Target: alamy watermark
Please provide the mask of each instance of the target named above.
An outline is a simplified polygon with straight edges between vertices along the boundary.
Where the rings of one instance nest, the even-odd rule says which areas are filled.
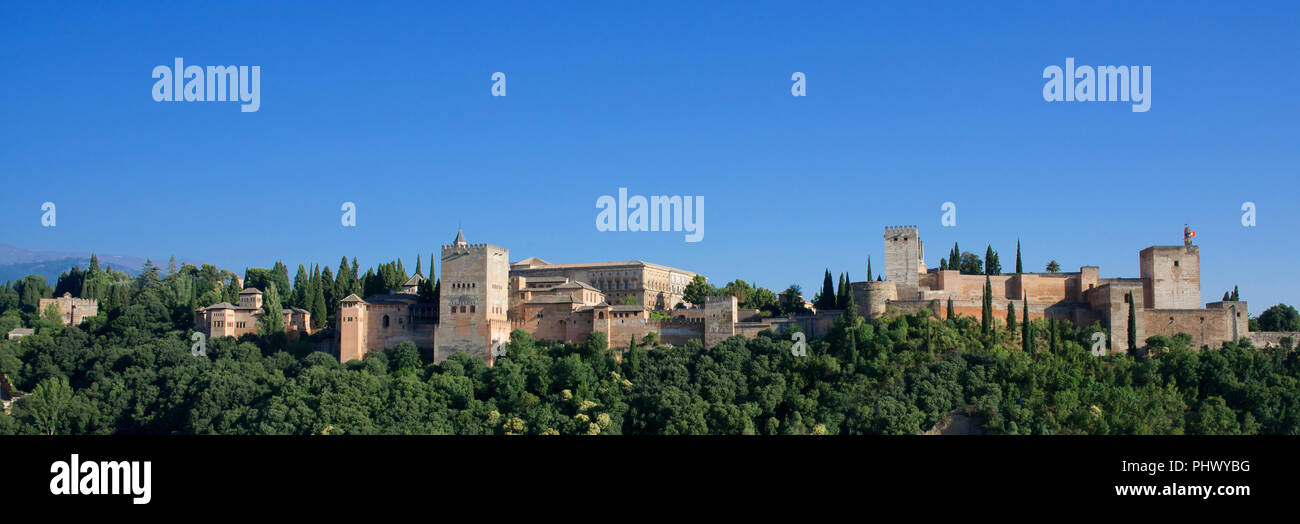
[[[601,232],[624,231],[686,231],[685,242],[700,242],[704,236],[704,196],[653,196],[647,197],[639,195],[628,196],[626,188],[619,188],[617,201],[613,196],[605,195],[598,197],[596,201],[596,208],[600,210],[595,221],[596,229]]]
[[[206,72],[203,67],[195,65],[185,66],[182,57],[175,57],[174,66],[158,65],[152,70],[152,77],[157,79],[152,88],[152,98],[158,102],[169,101],[184,102],[207,101],[242,101],[241,112],[257,112],[260,107],[260,66],[206,66]]]
[[[1043,71],[1043,78],[1048,79],[1043,88],[1043,99],[1050,102],[1065,101],[1069,102],[1114,101],[1132,102],[1132,112],[1148,112],[1152,102],[1151,75],[1151,66],[1075,66],[1074,58],[1066,58],[1064,69],[1055,65],[1047,66]]]

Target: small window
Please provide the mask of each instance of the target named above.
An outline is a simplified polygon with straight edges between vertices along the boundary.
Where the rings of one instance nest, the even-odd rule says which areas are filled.
[[[1176,267],[1180,266],[1180,261],[1176,261],[1178,260],[1174,261],[1174,266]]]
[[[388,328],[390,324],[390,320],[389,316],[385,315],[382,319],[382,327],[384,328]]]

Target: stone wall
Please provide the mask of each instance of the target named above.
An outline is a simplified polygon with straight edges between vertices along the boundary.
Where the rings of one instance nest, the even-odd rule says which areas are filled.
[[[80,325],[86,318],[97,315],[98,309],[98,301],[94,299],[73,298],[69,292],[58,298],[43,298],[38,301],[38,313],[42,315],[49,304],[56,304],[61,316],[62,322],[66,326]]]
[[[1294,349],[1296,342],[1300,342],[1300,332],[1249,332],[1248,337],[1254,346],[1259,348],[1274,347],[1278,347],[1282,346],[1282,339],[1287,338],[1291,338],[1291,344]]]

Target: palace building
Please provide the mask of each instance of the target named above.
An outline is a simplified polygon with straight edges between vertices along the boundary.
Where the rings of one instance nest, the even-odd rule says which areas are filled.
[[[246,288],[239,293],[239,306],[224,302],[195,310],[195,326],[210,338],[228,336],[237,338],[246,334],[254,334],[258,332],[257,324],[263,314],[263,293],[255,288]],[[311,334],[310,321],[310,312],[297,308],[283,308],[285,332],[292,339]]]

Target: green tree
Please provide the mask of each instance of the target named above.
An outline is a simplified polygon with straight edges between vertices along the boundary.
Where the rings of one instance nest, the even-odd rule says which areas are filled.
[[[946,318],[951,319],[956,318],[953,298],[949,297],[947,303]]]
[[[966,252],[961,255],[960,262],[960,270],[962,274],[970,274],[975,275],[984,274],[983,267],[983,261],[976,255],[972,253]]]
[[[839,284],[836,296],[836,309],[847,309],[852,299],[852,295],[850,279],[847,273],[842,273],[839,278]]]
[[[871,260],[869,255],[867,263],[867,267],[866,282],[871,282],[873,279],[873,273]]]
[[[784,315],[793,314],[803,314],[808,312],[803,300],[800,286],[792,284],[779,295],[780,313]]]
[[[608,337],[604,332],[596,331],[589,334],[586,339],[584,346],[588,355],[595,355],[605,352],[608,348]]]
[[[821,292],[814,297],[814,306],[818,311],[825,310],[835,309],[836,296],[831,274],[828,269],[825,271],[823,284]]]
[[[314,298],[312,302],[311,318],[314,328],[320,328],[328,325],[328,314],[326,308],[326,299],[324,295],[323,286],[314,288]],[[327,266],[326,271],[329,271]]]
[[[308,283],[310,278],[306,269],[303,264],[299,264],[296,275],[293,282],[292,297],[290,301],[290,306],[307,309],[309,305],[308,301],[313,297],[309,294]]]
[[[45,379],[28,395],[21,398],[21,405],[31,419],[33,424],[42,434],[51,435],[68,430],[69,415],[73,402],[74,393],[66,377],[58,376]]]
[[[1027,303],[1027,293],[1022,297],[1022,318],[1021,329],[1022,347],[1023,351],[1033,354],[1034,350],[1034,341],[1032,337],[1032,327],[1029,321],[1029,309]]]
[[[989,245],[986,250],[984,262],[985,275],[1001,275],[1001,267],[998,255]]]
[[[1023,268],[1021,254],[1021,246],[1020,241],[1021,240],[1017,239],[1016,264],[1015,269],[1017,274],[1023,274]]]
[[[1300,331],[1300,312],[1295,308],[1286,304],[1278,304],[1265,310],[1258,318],[1258,322],[1260,330],[1273,332],[1282,331]]]
[[[992,292],[990,277],[986,275],[986,282],[982,294],[982,303],[981,326],[982,333],[986,335],[990,334],[992,329],[993,317]]]
[[[703,305],[708,297],[717,295],[717,291],[715,287],[707,283],[707,279],[701,275],[696,275],[686,287],[683,293],[683,297],[686,301],[696,305]]]
[[[422,365],[419,348],[413,343],[408,341],[403,341],[393,348],[389,353],[388,363],[392,371],[396,372],[404,370],[419,370]]]
[[[1014,301],[1009,301],[1008,303],[1006,321],[1007,329],[1013,336],[1017,328],[1016,309],[1015,311]]]
[[[1056,273],[1060,271],[1060,265],[1054,260],[1050,260],[1046,267],[1047,272]]]
[[[264,298],[262,308],[262,315],[258,322],[259,334],[264,335],[284,334],[285,328],[283,317],[283,309],[281,305],[280,296],[276,285],[273,281],[268,284],[268,289],[264,294]]]
[[[1130,290],[1127,297],[1128,307],[1128,315],[1127,340],[1129,351],[1134,351],[1138,348],[1136,323],[1135,302],[1133,294]]]

